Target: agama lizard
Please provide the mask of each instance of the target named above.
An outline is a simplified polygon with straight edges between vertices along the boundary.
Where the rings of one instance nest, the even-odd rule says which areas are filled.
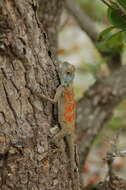
[[[75,161],[75,146],[74,141],[75,123],[75,116],[76,104],[74,99],[73,84],[74,75],[75,71],[75,67],[67,62],[62,62],[64,63],[60,63],[59,70],[59,75],[61,83],[61,85],[57,88],[56,93],[54,97],[54,99],[52,99],[41,94],[37,94],[38,97],[43,98],[51,102],[52,103],[57,103],[58,101],[58,118],[61,128],[61,129],[57,134],[53,136],[51,141],[53,142],[54,140],[54,143],[56,139],[60,139],[64,137],[66,137],[69,148],[71,167],[72,171],[76,170],[77,167]]]

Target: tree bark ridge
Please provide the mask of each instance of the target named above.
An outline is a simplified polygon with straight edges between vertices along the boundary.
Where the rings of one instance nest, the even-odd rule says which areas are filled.
[[[65,149],[65,144],[63,140],[61,140],[60,144],[61,150],[54,145],[48,143],[49,128],[52,127],[54,120],[53,108],[51,104],[40,99],[35,96],[33,92],[38,91],[52,98],[59,83],[56,70],[51,53],[47,46],[47,38],[45,41],[45,32],[39,25],[33,7],[32,0],[19,0],[13,1],[7,0],[0,2],[0,89],[0,128],[1,126],[0,135],[0,189],[3,190],[14,189],[19,190],[37,190],[44,189],[42,190],[53,189],[80,189],[77,183],[77,179],[73,180],[69,171],[69,160],[68,155]],[[52,2],[45,2],[50,3],[50,7]]]

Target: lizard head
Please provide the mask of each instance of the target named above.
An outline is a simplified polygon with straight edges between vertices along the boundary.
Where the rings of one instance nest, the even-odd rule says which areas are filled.
[[[61,86],[62,84],[65,88],[66,87],[73,83],[75,71],[75,67],[69,63],[67,62],[62,62],[64,63],[60,64],[60,77],[59,75],[61,82]]]

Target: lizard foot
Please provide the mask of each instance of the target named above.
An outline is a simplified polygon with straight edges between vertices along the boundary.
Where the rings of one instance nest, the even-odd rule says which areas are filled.
[[[58,140],[52,137],[52,138],[49,139],[49,143],[54,144],[57,148],[61,148],[60,147]]]
[[[52,136],[53,135],[54,135],[59,132],[59,129],[58,125],[53,126],[55,127],[50,128],[50,130],[49,130]]]

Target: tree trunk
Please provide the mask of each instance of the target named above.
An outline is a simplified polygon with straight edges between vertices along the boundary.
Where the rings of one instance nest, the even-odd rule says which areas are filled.
[[[71,175],[67,146],[63,140],[60,141],[60,147],[57,147],[49,142],[49,128],[53,127],[57,120],[55,116],[53,107],[50,102],[37,98],[34,94],[36,90],[52,98],[59,83],[57,76],[56,66],[55,66],[51,55],[50,44],[53,43],[48,43],[47,34],[37,17],[35,6],[31,0],[0,0],[0,90],[0,152],[0,190],[42,190],[57,189],[68,190],[79,189],[78,175],[77,171],[74,175]],[[51,6],[55,1],[50,1],[47,4]],[[55,6],[59,6],[59,0],[55,2]]]

